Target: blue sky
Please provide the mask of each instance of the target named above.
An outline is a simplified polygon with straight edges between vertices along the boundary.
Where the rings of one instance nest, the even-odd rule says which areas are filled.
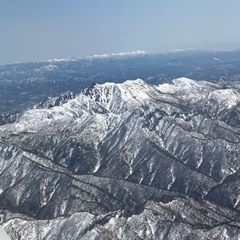
[[[78,57],[96,54],[139,50],[152,51],[161,51],[179,48],[198,48],[216,50],[227,50],[240,49],[240,0],[136,0],[31,0],[0,0],[0,64],[41,60],[52,58]]]

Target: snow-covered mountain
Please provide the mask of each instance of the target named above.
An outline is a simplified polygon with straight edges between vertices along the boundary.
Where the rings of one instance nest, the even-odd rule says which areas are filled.
[[[78,95],[68,93],[58,98],[46,100],[35,108],[26,111],[14,122],[0,126],[0,179],[1,219],[2,225],[13,239],[169,239],[240,239],[240,191],[239,187],[240,175],[239,169],[240,159],[240,89],[236,86],[229,87],[202,81],[197,82],[186,78],[180,78],[161,85],[150,85],[140,79],[117,83],[93,84]]]
[[[117,53],[98,55],[82,58],[55,59],[39,62],[19,63],[4,65],[0,65],[0,125],[12,120],[16,113],[21,113],[39,103],[45,98],[52,97],[58,97],[68,91],[75,93],[83,90],[88,87],[90,83],[95,82],[101,84],[109,81],[117,83],[121,83],[128,79],[142,78],[149,84],[169,83],[173,79],[183,76],[197,80],[205,80],[216,83],[222,83],[226,82],[231,85],[239,84],[240,68],[240,51],[225,52],[198,51],[193,49],[179,50],[175,50],[159,53],[151,53],[140,51]]]

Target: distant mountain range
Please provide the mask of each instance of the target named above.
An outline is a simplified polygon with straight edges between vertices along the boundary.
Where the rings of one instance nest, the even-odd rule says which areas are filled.
[[[94,82],[99,83],[111,82],[120,83],[128,79],[143,78],[147,83],[154,84],[158,84],[171,81],[173,79],[180,77],[187,77],[196,80],[205,80],[217,83],[226,81],[227,79],[228,83],[239,81],[240,71],[240,51],[228,52],[208,52],[192,50],[180,51],[176,50],[162,53],[147,53],[142,51],[114,54],[108,54],[76,59],[54,59],[44,62],[23,63],[4,65],[0,66],[0,122],[5,123],[9,118],[13,119],[13,116],[9,117],[9,113],[19,113],[33,106],[49,96],[56,97],[68,91],[76,93],[86,88]]]
[[[239,80],[233,77],[238,75],[236,68],[221,64],[239,53],[198,53],[181,55],[174,54],[165,56],[153,55],[144,55],[125,59],[113,59],[107,64],[106,60],[79,60],[75,62],[59,62],[49,71],[48,63],[37,63],[19,65],[3,66],[2,69],[15,68],[16,79],[6,81],[6,84],[16,81],[22,69],[23,76],[31,76],[32,72],[41,69],[42,81],[28,79],[26,85],[43,91],[53,86],[46,76],[56,73],[56,82],[65,88],[75,82],[82,87],[94,80],[105,81],[104,76],[112,76],[113,82],[93,83],[79,93],[68,92],[59,96],[48,97],[33,108],[24,111],[13,119],[11,124],[7,121],[0,126],[0,201],[1,205],[0,218],[2,225],[12,238],[28,240],[37,239],[51,240],[64,239],[218,239],[240,239],[240,170],[240,89]],[[217,83],[206,81],[195,81],[185,77],[169,81],[174,72],[168,75],[162,84],[160,71],[162,65],[166,71],[179,68],[172,63],[182,63],[180,71],[185,71],[186,58],[190,63],[196,54],[199,56],[197,65],[212,63],[209,67],[209,78],[213,78],[213,73],[219,76],[225,71],[233,71],[228,80],[223,79]],[[91,81],[88,77],[80,85],[78,76],[73,70],[73,63],[78,70],[83,63],[81,74],[92,75]],[[146,79],[122,81],[126,74],[142,72]],[[196,69],[194,63],[187,68],[194,72],[202,73],[201,78],[208,74]],[[168,59],[168,64],[160,63],[161,59]],[[97,76],[90,70],[96,66]],[[78,78],[67,81],[71,75]],[[21,84],[25,85],[25,80],[21,79]],[[219,73],[216,66],[223,70]],[[151,65],[154,58],[157,62]],[[117,73],[121,77],[117,81]],[[237,63],[232,60],[232,66]],[[11,71],[8,76],[14,75]],[[136,60],[136,65],[131,64]]]

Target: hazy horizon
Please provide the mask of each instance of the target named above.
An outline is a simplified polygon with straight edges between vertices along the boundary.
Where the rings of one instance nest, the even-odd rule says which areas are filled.
[[[16,61],[4,63],[0,63],[0,66],[15,64],[34,63],[38,63],[45,62],[50,61],[48,62],[55,61],[76,60],[92,58],[101,58],[119,56],[127,55],[154,54],[160,54],[173,53],[173,52],[177,53],[194,51],[201,52],[217,52],[215,53],[222,52],[230,52],[228,53],[235,52],[239,52],[240,48],[238,48],[230,50],[226,49],[227,50],[222,49],[218,50],[205,49],[197,48],[195,49],[191,48],[187,49],[172,49],[161,51],[143,51],[141,50],[122,52],[104,53],[100,54],[96,54],[81,56],[76,56],[70,57],[72,56],[64,57],[53,58],[39,59],[20,61]],[[143,53],[138,53],[138,52],[142,52]]]
[[[49,59],[84,57],[98,54],[127,52],[139,50],[150,52],[160,52],[175,49],[195,49],[221,51],[240,50],[240,32],[238,26],[240,19],[238,12],[240,2],[236,0],[220,1],[214,0],[192,1],[188,0],[178,1],[174,0],[166,1],[152,0],[112,1],[108,0],[100,2],[96,0],[82,1],[74,0],[70,2],[54,0],[50,2],[41,1],[35,2],[28,0],[19,1],[15,0],[3,3],[0,10],[0,25],[2,32],[0,42],[0,65],[19,62],[43,61]]]

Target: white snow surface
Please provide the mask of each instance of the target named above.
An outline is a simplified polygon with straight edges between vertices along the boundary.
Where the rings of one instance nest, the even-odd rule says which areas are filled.
[[[221,90],[217,90],[210,93],[208,97],[208,100],[214,100],[217,104],[223,108],[229,109],[237,105],[240,101],[240,94],[237,92],[231,89],[219,89]]]
[[[174,79],[171,84],[167,83],[161,84],[157,87],[159,91],[163,92],[164,93],[177,95],[178,98],[188,101],[192,103],[195,103],[206,98],[210,92],[218,88],[219,87],[215,84],[204,81],[196,81],[185,77],[181,77],[181,78]]]

